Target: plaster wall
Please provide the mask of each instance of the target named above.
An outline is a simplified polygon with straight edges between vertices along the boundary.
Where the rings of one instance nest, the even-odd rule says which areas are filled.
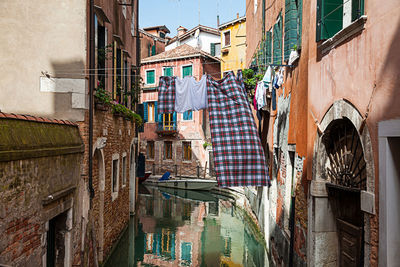
[[[87,36],[86,27],[87,4],[85,0],[57,1],[38,0],[40,1],[5,0],[0,2],[0,38],[2,54],[2,64],[0,64],[0,70],[2,74],[0,78],[0,108],[3,112],[38,115],[53,118],[75,120],[82,120],[84,115],[86,86],[85,87],[86,76],[85,78]],[[46,91],[41,85],[41,79],[45,77],[42,73],[49,73],[52,77],[67,78],[84,85],[76,87],[65,86],[52,79],[56,87],[51,91]],[[74,101],[79,101],[79,105],[74,108]]]
[[[211,43],[220,43],[220,39],[219,35],[217,35],[201,31],[200,30],[199,38],[199,42],[194,36],[194,34],[187,38],[183,40],[173,42],[173,43],[167,45],[165,48],[166,51],[170,50],[179,46],[183,44],[187,44],[195,48],[199,48],[204,51],[208,53],[211,53]]]
[[[242,22],[234,24],[222,29],[220,29],[221,33],[221,50],[228,50],[228,53],[221,53],[221,77],[223,76],[223,72],[231,70],[238,71],[236,70],[245,68],[246,64],[246,21],[242,21]],[[225,31],[230,31],[231,44],[227,47],[224,47],[223,38]]]

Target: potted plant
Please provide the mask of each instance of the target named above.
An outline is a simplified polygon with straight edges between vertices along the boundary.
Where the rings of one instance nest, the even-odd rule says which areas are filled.
[[[243,72],[243,79],[245,87],[247,93],[248,99],[250,102],[250,104],[253,98],[254,98],[255,90],[257,83],[263,79],[263,74],[255,74],[253,70],[251,69],[244,69]]]
[[[110,97],[108,92],[103,88],[99,87],[98,89],[97,87],[95,94],[94,93],[95,101],[95,108],[99,110],[106,111],[108,110],[111,103],[111,97]]]
[[[112,104],[112,111],[113,115],[117,116],[122,117],[125,115],[127,108],[123,105],[115,101],[113,101]]]

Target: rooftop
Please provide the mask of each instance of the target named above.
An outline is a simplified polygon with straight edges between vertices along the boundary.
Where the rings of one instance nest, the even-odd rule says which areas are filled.
[[[201,31],[210,33],[216,35],[220,36],[219,30],[214,28],[202,25],[198,25],[179,37],[180,40],[183,40],[189,37],[195,33],[198,28]],[[179,36],[175,36],[168,42],[171,43],[172,43],[176,41],[178,37]],[[182,27],[182,28],[186,29],[184,27],[180,26],[178,29]]]
[[[244,21],[246,21],[246,16],[242,16],[242,17],[237,18],[233,20],[227,22],[219,25],[218,28],[218,29],[222,29],[228,26]]]
[[[143,28],[143,30],[147,31],[152,30],[159,29],[157,30],[163,31],[167,33],[170,33],[170,30],[164,25],[158,25],[160,26],[155,26]]]
[[[195,48],[186,44],[181,45],[175,48],[161,53],[153,56],[142,59],[141,63],[150,63],[154,62],[171,60],[190,57],[198,57],[202,56],[204,57],[208,57],[217,61],[220,61],[220,59],[211,55],[211,54]]]

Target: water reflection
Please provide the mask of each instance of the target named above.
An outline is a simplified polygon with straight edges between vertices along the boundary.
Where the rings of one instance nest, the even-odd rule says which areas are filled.
[[[185,190],[161,189],[154,187],[147,187],[140,190],[137,216],[132,218],[128,229],[105,266],[266,266],[264,246],[257,241],[250,229],[244,223],[243,213],[228,200],[214,195],[208,192],[194,192]]]

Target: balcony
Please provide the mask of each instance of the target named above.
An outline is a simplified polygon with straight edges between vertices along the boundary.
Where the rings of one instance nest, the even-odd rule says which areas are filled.
[[[173,136],[177,134],[177,122],[175,121],[164,121],[164,120],[162,121],[157,123],[157,127],[156,132],[159,136],[166,136],[171,135]]]

